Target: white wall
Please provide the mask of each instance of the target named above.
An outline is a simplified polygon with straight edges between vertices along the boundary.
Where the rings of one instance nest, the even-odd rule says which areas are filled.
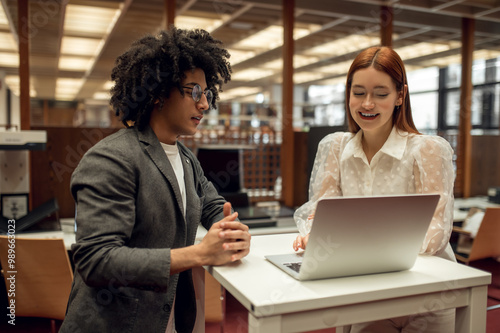
[[[21,125],[20,114],[20,100],[19,96],[17,96],[11,91],[10,95],[11,99],[11,125],[16,125],[19,130]]]
[[[7,122],[7,102],[5,77],[5,73],[4,71],[0,71],[0,124],[6,124]],[[2,130],[1,127],[0,130]]]
[[[7,124],[8,117],[7,116],[7,85],[5,79],[6,75],[4,71],[0,71],[0,124],[4,125]],[[10,91],[11,106],[10,110],[11,114],[11,125],[17,125],[20,130],[20,101],[19,97],[15,95]],[[0,130],[4,130],[4,128],[0,128]]]

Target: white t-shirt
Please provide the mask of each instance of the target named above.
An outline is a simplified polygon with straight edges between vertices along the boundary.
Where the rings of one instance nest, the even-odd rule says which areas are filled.
[[[178,183],[181,193],[182,200],[183,206],[183,210],[184,216],[186,213],[186,195],[184,177],[184,172],[182,164],[180,155],[177,144],[171,145],[161,143],[162,146],[174,170]]]
[[[186,195],[184,177],[184,172],[182,164],[180,155],[177,144],[171,145],[161,143],[162,147],[164,150],[174,170],[180,190],[182,199],[183,207],[183,213],[185,217],[186,211]],[[175,321],[174,319],[175,297],[165,333],[175,333]]]

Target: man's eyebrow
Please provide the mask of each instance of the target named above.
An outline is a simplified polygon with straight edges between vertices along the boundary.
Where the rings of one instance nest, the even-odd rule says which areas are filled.
[[[193,86],[193,87],[198,83],[194,82],[188,82],[190,83],[185,83],[184,86],[187,86],[185,85],[189,86]]]

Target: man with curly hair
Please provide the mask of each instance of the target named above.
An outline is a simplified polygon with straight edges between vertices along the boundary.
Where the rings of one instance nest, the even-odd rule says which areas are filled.
[[[214,105],[223,84],[230,80],[231,68],[228,61],[229,55],[220,42],[202,30],[182,30],[173,27],[154,36],[149,35],[133,43],[129,50],[118,57],[111,75],[114,85],[111,91],[111,105],[127,127],[102,140],[87,152],[72,175],[71,188],[76,204],[76,243],[72,246],[75,274],[66,317],[59,332],[146,332],[150,333],[179,332],[193,332],[196,315],[196,301],[191,268],[207,265],[220,265],[239,260],[249,253],[250,239],[247,226],[239,222],[231,207],[205,177],[199,163],[193,153],[176,139],[181,135],[194,135],[205,111]],[[194,246],[197,227],[201,223],[208,231],[202,241]]]

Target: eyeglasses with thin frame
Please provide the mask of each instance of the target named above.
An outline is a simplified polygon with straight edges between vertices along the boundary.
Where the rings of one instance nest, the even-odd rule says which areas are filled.
[[[187,86],[183,86],[183,88],[191,89],[192,90],[191,95],[192,98],[197,104],[201,99],[203,93],[206,97],[209,107],[211,107],[211,103],[213,98],[213,94],[211,90],[209,89],[203,91],[200,85],[196,83],[193,87]]]

